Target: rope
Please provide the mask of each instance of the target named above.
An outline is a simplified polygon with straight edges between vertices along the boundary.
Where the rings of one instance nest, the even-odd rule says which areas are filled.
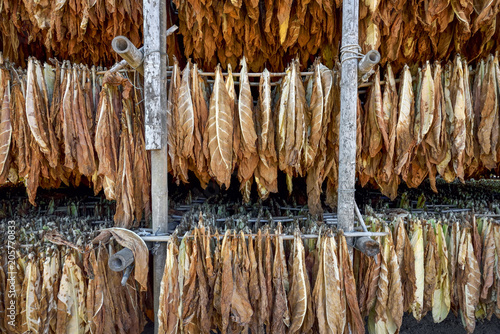
[[[357,44],[348,44],[341,47],[340,50],[341,66],[345,61],[349,60],[354,59],[361,59],[365,56],[361,53],[361,47]],[[347,54],[351,54],[351,56],[347,56]]]

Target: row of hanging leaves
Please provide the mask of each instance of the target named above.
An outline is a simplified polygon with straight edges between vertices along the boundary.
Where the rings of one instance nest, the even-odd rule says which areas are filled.
[[[31,230],[25,234],[32,241],[28,250],[17,246],[8,249],[13,252],[2,251],[0,257],[0,332],[18,334],[27,333],[53,334],[122,333],[141,334],[147,321],[146,314],[152,315],[147,302],[149,253],[145,244],[142,248],[136,242],[132,232],[110,228],[92,240],[95,234],[86,235],[80,231],[80,239],[74,243],[67,240],[67,232],[71,233],[75,230],[55,231],[39,231],[33,235]],[[109,241],[111,236],[117,237],[120,243],[132,249],[137,263],[125,285],[121,285],[122,273],[112,271],[108,265],[108,258],[118,250],[118,244]],[[4,233],[2,237],[6,244],[10,234]]]
[[[500,226],[488,220],[480,220],[477,224],[474,218],[460,222],[398,218],[388,225],[370,217],[371,230],[387,232],[387,237],[377,237],[380,243],[380,253],[373,259],[356,250],[352,264],[345,238],[341,231],[335,237],[331,231],[323,231],[317,240],[303,241],[297,229],[293,241],[283,241],[280,226],[272,237],[268,229],[248,237],[227,230],[222,239],[203,226],[196,228],[186,235],[179,244],[176,235],[168,245],[166,265],[161,286],[158,326],[164,333],[209,333],[212,329],[224,333],[237,333],[250,331],[254,333],[344,333],[349,329],[353,333],[365,333],[365,322],[370,333],[398,333],[405,312],[410,313],[419,321],[430,312],[435,323],[443,322],[451,311],[456,315],[460,315],[467,333],[474,332],[476,321],[500,315],[497,293],[500,280],[495,259],[499,251]]]
[[[306,178],[309,210],[314,214],[322,213],[321,194],[326,180],[326,204],[336,206],[340,97],[340,77],[338,71],[329,69],[318,61],[309,69],[314,75],[302,79],[297,61],[292,62],[278,86],[272,90],[269,71],[262,72],[258,92],[252,92],[245,57],[241,62],[238,94],[231,70],[224,82],[220,66],[216,71],[213,87],[198,72],[196,64],[188,63],[182,72],[175,61],[168,93],[167,127],[174,130],[168,132],[169,168],[177,182],[188,182],[188,171],[192,171],[204,188],[211,178],[229,188],[232,173],[236,171],[244,201],[249,203],[254,180],[259,198],[265,199],[273,192],[277,192],[278,169],[285,173],[289,193],[293,188],[293,177]],[[429,178],[433,190],[437,192],[436,177],[440,176],[447,182],[476,177],[498,168],[500,160],[498,101],[498,58],[493,56],[478,63],[472,77],[466,61],[457,56],[454,61],[442,65],[438,62],[411,70],[407,65],[399,75],[399,90],[390,64],[385,67],[385,85],[380,84],[381,70],[376,68],[364,105],[358,100],[357,139],[357,176],[361,185],[373,184],[394,201],[398,193],[398,187],[402,179],[410,187],[418,187],[425,178]],[[253,95],[258,95],[255,105]]]
[[[103,189],[107,199],[117,201],[115,221],[118,226],[129,227],[140,222],[145,211],[147,220],[150,210],[150,162],[145,147],[141,83],[135,79],[135,85],[128,79],[117,73],[111,73],[99,78],[88,67],[69,63],[50,65],[41,63],[31,58],[26,72],[5,66],[0,69],[1,116],[0,121],[0,185],[21,183],[25,184],[30,202],[36,206],[36,194],[38,187],[49,188],[58,188],[61,184],[77,186],[84,184],[92,187],[97,195]]]
[[[316,56],[321,56],[327,66],[331,68],[338,57],[338,48],[340,44],[342,17],[342,1],[282,0],[278,1],[226,0],[217,2],[194,0],[177,0],[167,6],[168,27],[177,23],[180,34],[168,38],[169,54],[193,59],[205,70],[213,70],[219,62],[224,69],[230,65],[235,68],[239,59],[245,54],[251,71],[262,71],[266,66],[273,71],[279,71],[299,53],[302,66],[307,67]],[[447,60],[453,54],[462,53],[470,60],[498,51],[498,14],[500,10],[500,2],[496,0],[485,2],[439,0],[431,3],[399,0],[372,0],[360,2],[359,26],[361,46],[364,52],[373,49],[379,50],[382,56],[382,63],[392,62],[397,71],[406,63],[421,63],[428,59]],[[142,4],[141,0],[100,1],[16,1],[0,0],[0,48],[10,60],[24,66],[25,59],[30,55],[46,60],[54,56],[76,62],[98,65],[110,65],[118,59],[109,47],[113,38],[118,35],[125,35],[137,46],[141,45],[143,31]]]

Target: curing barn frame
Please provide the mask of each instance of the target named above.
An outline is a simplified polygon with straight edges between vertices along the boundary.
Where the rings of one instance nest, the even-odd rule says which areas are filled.
[[[168,229],[168,177],[166,140],[169,129],[166,128],[166,114],[167,98],[166,94],[167,74],[167,48],[166,5],[168,0],[143,0],[144,44],[144,76],[145,128],[146,149],[151,151],[151,171],[152,227],[154,233],[165,233]],[[339,152],[338,225],[343,231],[352,231],[354,227],[354,214],[355,200],[354,195],[355,179],[356,139],[356,118],[358,83],[358,52],[359,0],[345,0],[343,4],[342,37],[341,59],[342,63],[341,80],[341,98]],[[153,287],[155,318],[156,321],[159,306],[160,285],[162,278],[166,257],[166,243],[159,243],[159,247],[155,250],[153,265]],[[158,322],[155,321],[155,333],[158,333]],[[362,62],[366,64],[369,58],[365,57]]]
[[[168,228],[168,177],[166,136],[167,138],[166,119],[166,106],[167,102],[166,85],[167,80],[166,75],[167,58],[166,51],[166,38],[167,34],[166,19],[166,0],[143,0],[144,44],[144,86],[145,120],[145,133],[146,149],[151,151],[151,171],[152,227],[154,232],[167,232]],[[166,258],[166,243],[160,243],[154,255],[153,268],[153,287],[155,322],[155,333],[158,333],[158,325],[157,316],[159,305],[160,286]]]

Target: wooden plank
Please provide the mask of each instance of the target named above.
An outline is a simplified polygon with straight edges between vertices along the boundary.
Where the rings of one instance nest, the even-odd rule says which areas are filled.
[[[358,69],[358,62],[352,53],[344,53],[343,58],[351,58],[342,62],[341,75],[341,95],[339,141],[339,174],[338,197],[338,227],[346,231],[352,231],[354,227],[354,207],[355,203],[354,196],[356,165],[356,128]],[[342,47],[353,45],[358,45],[359,2],[359,0],[344,0],[343,5],[342,32]]]
[[[151,150],[151,183],[153,232],[166,232],[168,228],[168,182],[167,153],[166,104],[167,100],[166,89],[166,0],[143,0],[144,40],[144,88],[145,110],[146,149]],[[153,288],[155,319],[155,333],[158,333],[157,318],[159,304],[160,286],[166,258],[166,244],[160,244],[154,256],[153,267]]]
[[[146,131],[145,135],[146,147],[147,150],[154,150],[162,148],[162,129],[165,122],[161,114],[164,109],[161,108],[160,96],[161,94],[161,75],[162,69],[160,65],[160,52],[161,44],[167,44],[161,42],[160,34],[161,30],[161,0],[143,0],[144,39],[144,87],[145,109],[145,127]]]

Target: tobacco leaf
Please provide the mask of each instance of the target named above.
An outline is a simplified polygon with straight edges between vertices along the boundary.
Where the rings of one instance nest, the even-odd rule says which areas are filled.
[[[35,140],[44,154],[50,154],[50,148],[47,130],[46,115],[43,114],[42,106],[40,87],[42,82],[42,78],[38,78],[37,67],[39,66],[33,58],[28,61],[26,95],[26,114],[29,126],[30,126],[31,132]]]
[[[449,270],[449,256],[446,241],[446,237],[442,223],[437,223],[435,227],[436,229],[436,234],[437,254],[439,258],[439,264],[437,268],[437,273],[436,288],[434,292],[432,303],[432,312],[434,321],[438,323],[442,321],[447,317],[450,310],[451,294],[450,286],[451,286]]]
[[[288,287],[286,261],[284,256],[283,241],[281,236],[281,226],[279,226],[276,234],[274,247],[275,249],[274,261],[272,271],[272,278],[273,294],[271,330],[274,333],[285,333],[290,324],[290,314],[287,299],[287,293]]]
[[[412,230],[410,238],[411,242],[411,248],[414,254],[415,262],[415,276],[416,278],[415,283],[416,287],[415,294],[415,298],[411,308],[414,317],[419,321],[422,317],[422,313],[424,305],[425,281],[425,269],[424,246],[424,240],[422,224],[419,220],[412,223]]]
[[[40,272],[38,266],[38,259],[33,257],[28,262],[25,271],[25,275],[23,285],[23,295],[26,297],[25,304],[26,327],[28,331],[36,332],[40,332],[40,305],[41,285]]]
[[[304,247],[298,231],[294,232],[293,257],[293,265],[290,290],[288,296],[288,302],[290,310],[291,322],[290,326],[288,329],[288,333],[298,333],[303,325],[307,310],[308,298],[310,298],[307,293],[306,284],[306,280],[308,280],[307,273],[305,272],[304,255]]]
[[[334,236],[325,236],[323,239],[324,254],[323,261],[323,268],[325,296],[327,296],[325,302],[325,308],[326,328],[327,332],[337,332],[342,333],[346,325],[346,301],[343,295],[342,286],[343,280],[338,260],[338,251]]]
[[[257,151],[257,139],[256,128],[254,120],[253,105],[253,99],[250,88],[247,65],[244,56],[241,62],[240,83],[240,87],[237,112],[238,112],[239,127],[241,131],[241,135],[238,161],[239,160],[238,178],[241,184],[240,189],[242,191],[244,202],[249,203],[250,201],[250,196],[251,180],[255,169],[259,162],[259,157]]]
[[[474,331],[476,322],[475,313],[475,309],[479,301],[480,294],[481,276],[479,265],[474,253],[470,228],[465,228],[462,233],[458,255],[458,260],[457,260],[459,280],[460,284],[458,288],[459,290],[459,300],[461,313],[465,329],[468,333],[472,333]]]
[[[411,73],[407,65],[405,66],[401,80],[398,121],[396,128],[396,154],[395,173],[399,175],[403,172],[403,166],[409,161],[414,145],[413,132],[410,125],[414,116],[414,109]]]
[[[428,224],[425,227],[426,238],[425,243],[424,259],[425,265],[424,263],[425,278],[424,301],[422,309],[422,316],[425,316],[426,313],[432,309],[433,298],[436,288],[437,275],[439,264],[436,259],[439,261],[439,257],[436,257],[437,249],[435,232],[433,227]]]
[[[342,272],[342,290],[344,291],[346,298],[346,327],[348,326],[353,333],[364,333],[364,326],[363,319],[361,315],[357,299],[356,288],[356,284],[353,272],[353,267],[351,262],[346,240],[343,235],[339,235],[339,263],[341,264]]]
[[[85,324],[87,320],[86,313],[84,312],[85,302],[85,285],[81,268],[77,265],[74,252],[70,252],[66,257],[63,267],[62,275],[60,281],[60,285],[58,293],[57,324],[56,333],[69,333],[83,334],[85,331]]]
[[[188,182],[188,160],[193,157],[194,139],[194,129],[195,125],[192,93],[192,89],[190,85],[191,73],[191,64],[189,61],[182,72],[182,77],[177,95],[176,108],[175,107],[176,116],[175,114],[177,130],[176,131],[177,147],[176,151],[177,157],[177,165],[178,169],[176,176],[186,183]]]
[[[277,174],[278,164],[275,146],[275,126],[272,113],[271,85],[269,72],[266,68],[261,75],[259,86],[259,93],[258,108],[256,108],[256,117],[255,121],[257,130],[258,149],[259,161],[254,173],[256,183],[259,197],[265,201],[271,192],[277,192]]]
[[[222,74],[220,66],[216,70],[216,75],[212,95],[210,101],[210,105],[207,132],[209,140],[208,145],[209,151],[210,171],[212,175],[221,186],[223,184],[229,188],[233,161],[233,133],[232,104],[231,99],[222,80]]]

